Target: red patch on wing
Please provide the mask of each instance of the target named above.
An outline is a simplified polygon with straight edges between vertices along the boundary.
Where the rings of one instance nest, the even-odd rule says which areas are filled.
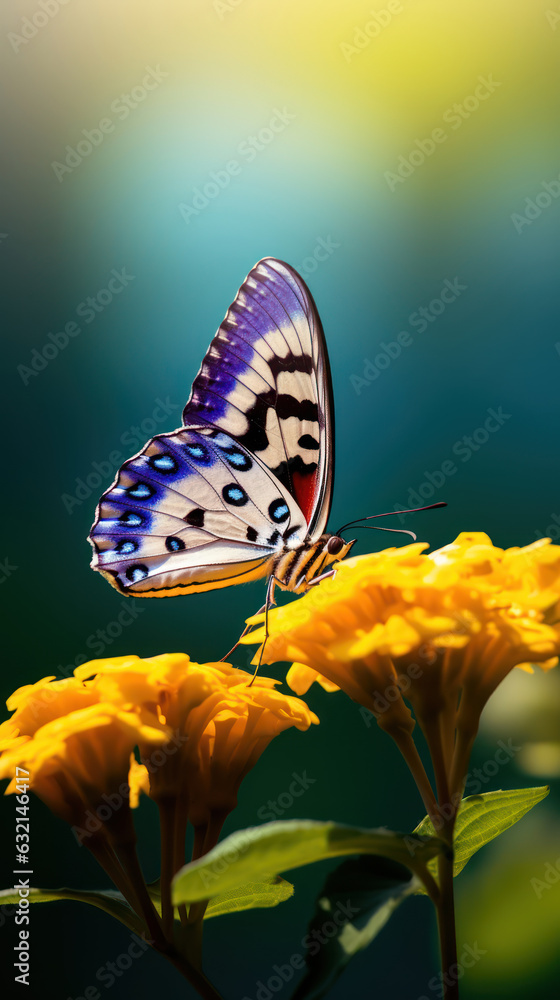
[[[293,494],[306,519],[306,524],[310,523],[315,503],[316,494],[317,476],[316,472],[309,474],[303,474],[293,471],[292,476]]]

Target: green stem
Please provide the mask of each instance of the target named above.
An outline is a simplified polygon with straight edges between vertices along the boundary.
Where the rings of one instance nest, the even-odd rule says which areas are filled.
[[[158,800],[160,823],[161,861],[160,887],[161,891],[162,915],[163,930],[167,939],[172,940],[173,934],[173,907],[171,897],[171,881],[175,872],[174,845],[175,811],[175,800],[168,796]]]
[[[425,736],[433,766],[436,785],[439,811],[441,807],[451,805],[446,764],[443,747],[439,716],[430,716],[421,720],[421,726]]]
[[[204,1000],[223,1000],[221,995],[204,975],[203,973],[194,967],[188,960],[175,951],[163,952],[164,957],[182,974]]]
[[[442,967],[442,977],[444,992],[444,1000],[459,1000],[454,900],[453,873],[453,837],[455,820],[461,796],[448,783],[448,773],[451,768],[451,761],[446,761],[439,715],[430,715],[421,722],[433,764],[438,796],[438,809],[440,817],[441,835],[449,847],[449,851],[439,856],[438,862],[439,880],[439,896],[436,903]]]
[[[139,862],[134,843],[115,844],[117,854],[126,873],[133,887],[138,903],[139,910],[146,923],[154,945],[159,950],[165,953],[170,946],[163,933],[159,916],[149,895]]]
[[[437,833],[441,825],[441,821],[436,799],[429,780],[415,744],[410,734],[401,729],[387,730],[396,743],[410,770],[418,788],[427,812]]]
[[[112,848],[110,848],[104,839],[98,838],[88,842],[87,847],[100,865],[113,882],[116,887],[126,900],[134,911],[141,917],[142,915],[138,910],[137,900],[129,880],[118,860]]]
[[[457,954],[453,886],[453,855],[440,855],[438,862],[440,891],[438,901],[436,905],[440,946],[443,984],[443,1000],[459,1000]],[[452,827],[446,833],[452,837]]]

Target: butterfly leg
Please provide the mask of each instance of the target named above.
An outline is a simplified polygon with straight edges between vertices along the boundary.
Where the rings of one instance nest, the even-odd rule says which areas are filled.
[[[219,661],[222,662],[228,660],[231,655],[238,647],[240,645],[241,641],[254,627],[253,625],[247,625],[234,645]],[[260,608],[256,614],[261,614],[264,612],[268,613],[268,608],[276,605],[273,595],[274,587],[269,594],[270,580],[267,589],[267,599],[264,605]],[[271,577],[272,581],[275,578]]]
[[[275,605],[274,596],[275,583],[282,583],[273,574],[268,579],[266,598],[264,607],[265,617],[265,635],[264,640],[261,646],[257,665],[251,680],[249,686],[253,684],[261,665],[266,643],[269,637],[268,624],[268,616],[270,607]]]
[[[308,585],[308,589],[318,584],[324,580],[328,578],[333,578],[336,574],[336,569],[331,569],[317,577],[311,580]]]

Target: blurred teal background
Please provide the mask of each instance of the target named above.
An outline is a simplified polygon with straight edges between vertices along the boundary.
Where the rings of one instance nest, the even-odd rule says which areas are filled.
[[[284,258],[304,275],[318,304],[330,350],[336,408],[336,488],[330,528],[360,515],[446,499],[447,509],[408,517],[404,525],[437,547],[464,530],[485,530],[497,545],[524,545],[545,534],[560,539],[558,456],[558,226],[560,202],[557,69],[560,32],[545,3],[419,0],[392,4],[188,0],[45,3],[9,0],[3,6],[5,88],[1,265],[5,282],[4,425],[7,429],[1,581],[6,617],[1,694],[99,655],[184,650],[200,661],[221,657],[263,598],[262,583],[170,600],[135,601],[137,615],[126,629],[114,624],[125,600],[89,569],[88,533],[97,500],[121,463],[155,432],[174,429],[207,346],[249,268],[265,254]],[[552,796],[530,816],[474,860],[458,882],[459,948],[477,941],[485,956],[462,980],[463,997],[549,997],[557,989],[560,883],[538,898],[530,883],[560,856],[558,781],[552,764],[527,774],[518,755],[487,787],[515,787],[552,781]],[[313,732],[281,735],[247,779],[226,832],[259,822],[258,809],[287,789],[296,771],[316,780],[285,817],[305,816],[410,830],[423,811],[404,765],[387,737],[363,721],[356,706],[342,696],[313,691],[307,698],[322,722]],[[297,895],[278,908],[208,922],[207,966],[228,999],[257,997],[258,983],[298,952],[326,866],[293,872]],[[33,996],[75,999],[96,982],[96,971],[127,948],[127,933],[99,912],[61,902],[33,911]],[[436,997],[437,948],[434,923],[426,899],[404,905],[371,948],[351,965],[330,996]],[[529,716],[523,710],[530,689],[509,683],[494,696],[512,709],[483,730],[473,765],[492,759],[498,739],[515,738],[518,713],[530,720],[519,739],[560,739],[558,680],[549,673]],[[33,802],[35,884],[104,885],[103,879],[67,830]],[[190,994],[159,957],[148,953],[111,987],[111,997]],[[155,878],[156,823],[146,801],[138,814],[146,872]],[[3,800],[5,885],[10,876],[12,800]],[[397,539],[361,532],[355,551],[364,552]],[[113,268],[128,275],[111,302],[105,293]],[[0,940],[7,957],[12,946],[13,920],[4,914]],[[490,410],[504,414],[493,433],[481,432]],[[439,293],[452,285],[456,299],[445,304]]]

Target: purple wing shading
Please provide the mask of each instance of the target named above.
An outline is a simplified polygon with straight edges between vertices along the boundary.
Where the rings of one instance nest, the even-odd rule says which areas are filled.
[[[292,495],[303,513],[311,536],[319,537],[325,529],[331,502],[333,483],[333,412],[330,370],[322,327],[314,301],[304,281],[289,265],[273,258],[265,258],[255,265],[244,282],[211,344],[196,378],[183,415],[183,424],[188,427],[205,423],[228,433],[264,464]]]

